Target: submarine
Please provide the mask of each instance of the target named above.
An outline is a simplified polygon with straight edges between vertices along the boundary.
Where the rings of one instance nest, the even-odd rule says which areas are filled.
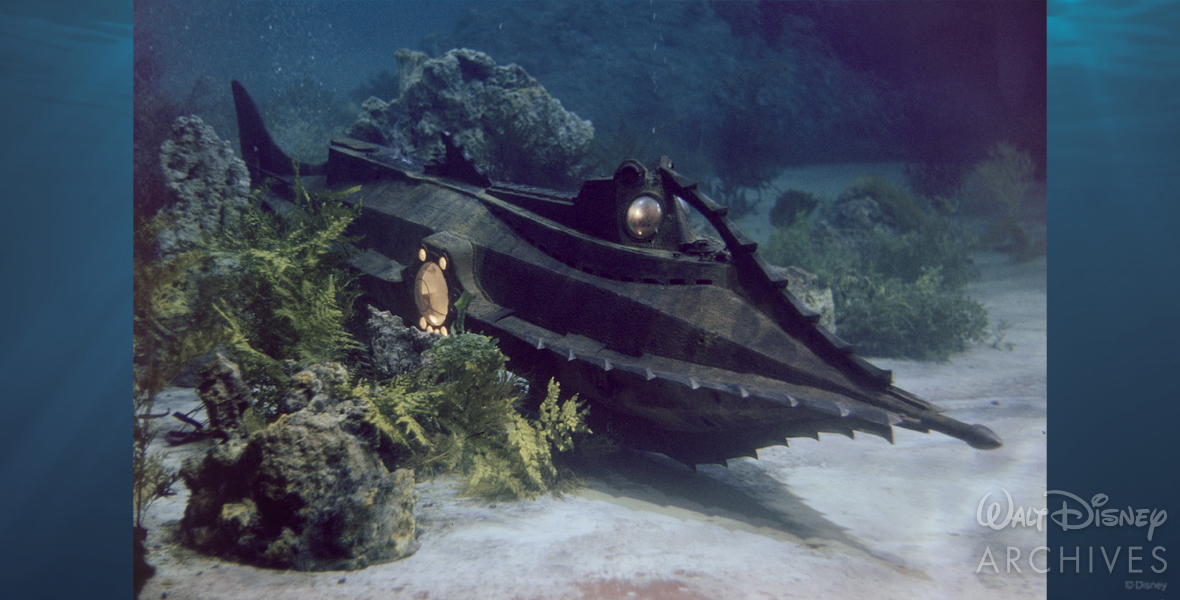
[[[409,324],[445,335],[459,327],[495,337],[513,365],[526,365],[531,376],[553,377],[590,404],[591,427],[624,446],[665,455],[690,466],[756,456],[756,450],[803,437],[819,439],[819,433],[873,434],[893,442],[893,427],[946,434],[979,449],[1001,448],[1002,440],[984,425],[964,423],[941,414],[941,408],[893,385],[891,375],[857,355],[853,346],[818,324],[819,317],[787,290],[787,276],[758,255],[757,246],[728,219],[726,207],[715,203],[665,156],[648,164],[626,158],[610,177],[586,179],[575,194],[491,180],[444,134],[445,154],[423,165],[390,148],[344,137],[331,140],[326,164],[296,164],[273,141],[254,102],[239,81],[232,84],[243,157],[256,183],[268,178],[281,184],[267,192],[271,197],[298,172],[306,188],[337,190],[360,186],[360,214],[349,233],[359,235],[358,252],[352,259],[368,295]]]

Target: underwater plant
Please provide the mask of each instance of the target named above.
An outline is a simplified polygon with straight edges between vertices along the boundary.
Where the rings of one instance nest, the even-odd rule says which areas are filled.
[[[973,171],[981,188],[983,199],[1002,209],[1008,219],[1017,219],[1024,195],[1032,181],[1034,170],[1034,165],[1029,153],[1018,149],[1005,142],[997,142],[988,150],[988,158],[976,164]]]
[[[860,247],[861,262],[867,265],[869,271],[896,278],[905,283],[915,283],[928,269],[938,269],[947,289],[961,289],[977,275],[970,255],[976,239],[968,231],[945,218],[932,216],[923,218],[913,230],[903,233],[893,233],[880,229],[875,229],[869,233],[866,243]]]
[[[1029,259],[1044,252],[1043,244],[1036,244],[1020,222],[1020,212],[1025,193],[1033,180],[1035,166],[1029,153],[1004,142],[998,142],[989,149],[988,157],[976,164],[973,170],[974,180],[974,195],[983,204],[999,212],[999,217],[989,228],[983,240],[986,245],[1009,252],[1017,260]]]
[[[919,162],[917,163],[907,163],[904,168],[904,172],[911,189],[941,214],[948,215],[956,213],[959,207],[958,199],[962,193],[964,172],[964,166],[955,162],[934,163],[930,162]]]
[[[202,251],[188,251],[165,261],[153,259],[156,237],[169,224],[164,217],[140,218],[135,227],[133,266],[133,493],[135,527],[142,527],[143,513],[154,500],[168,493],[177,475],[164,467],[159,457],[148,453],[148,448],[154,436],[148,420],[165,416],[151,414],[154,397],[190,362],[209,351],[226,339],[222,331],[192,327],[192,311],[191,274],[210,259]]]
[[[136,591],[155,573],[155,568],[147,563],[145,512],[154,501],[172,493],[171,487],[178,479],[177,473],[165,466],[160,454],[148,452],[156,431],[151,426],[151,420],[167,416],[167,412],[154,415],[152,410],[155,397],[189,362],[209,351],[224,339],[221,330],[204,330],[192,326],[193,273],[208,261],[208,255],[198,250],[181,253],[165,261],[158,260],[158,236],[169,224],[169,219],[162,217],[139,217],[135,222],[133,248],[133,439],[132,499],[133,505],[134,557],[133,570]]]
[[[964,288],[974,273],[969,254],[971,247],[969,238],[942,217],[925,217],[913,231],[898,234],[879,229],[871,231],[859,245],[813,233],[813,224],[806,219],[796,219],[790,226],[776,228],[762,254],[772,264],[796,266],[817,275],[823,283],[832,287],[835,299],[838,330],[841,337],[857,345],[859,351],[869,355],[920,360],[946,360],[951,353],[964,350],[969,342],[980,340],[987,325],[987,314],[982,305],[966,296]]]
[[[970,342],[983,341],[988,323],[987,313],[982,305],[966,296],[963,290],[945,286],[939,269],[933,268],[925,271],[916,281],[907,284],[896,278],[887,278],[872,272],[862,275],[847,275],[838,284],[844,300],[839,306],[842,315],[839,321],[841,335],[857,344],[858,351],[870,356],[885,356],[915,360],[946,360],[950,354],[965,350]]]
[[[789,189],[779,196],[769,214],[770,222],[776,227],[783,227],[791,225],[799,217],[805,218],[818,206],[819,201],[813,194],[795,189]]]
[[[208,253],[226,268],[201,280],[201,314],[207,326],[225,328],[233,358],[243,369],[243,376],[255,389],[268,417],[274,415],[273,404],[283,393],[288,377],[282,361],[289,360],[305,365],[338,360],[346,353],[361,347],[345,326],[352,315],[354,300],[361,294],[347,268],[346,230],[361,210],[340,201],[341,196],[356,192],[356,187],[334,195],[309,193],[295,176],[295,201],[282,216],[262,209],[257,192],[241,216],[240,229],[233,235],[218,235],[208,242]]]
[[[900,232],[908,232],[917,228],[923,221],[922,210],[912,196],[885,178],[875,175],[867,175],[860,178],[841,195],[867,196],[875,200],[882,211],[889,217]]]
[[[442,338],[428,353],[430,358],[422,369],[405,376],[381,382],[363,381],[356,383],[351,393],[369,402],[376,410],[374,422],[392,443],[399,463],[421,473],[459,472],[467,477],[465,494],[494,499],[531,498],[569,486],[573,479],[555,464],[553,455],[573,449],[575,434],[590,432],[585,422],[587,411],[575,396],[559,403],[559,385],[552,380],[534,418],[525,416],[516,408],[526,386],[523,380],[503,369],[507,360],[490,337],[465,332]]]

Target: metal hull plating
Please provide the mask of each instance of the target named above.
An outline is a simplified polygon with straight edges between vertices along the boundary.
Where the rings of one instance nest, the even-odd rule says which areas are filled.
[[[649,168],[627,160],[612,178],[587,181],[576,196],[492,182],[480,176],[453,147],[442,164],[420,171],[384,148],[350,140],[335,140],[326,165],[309,169],[326,174],[307,183],[335,188],[361,184],[362,213],[355,226],[365,252],[353,263],[368,275],[365,287],[389,309],[425,329],[451,329],[461,312],[468,328],[498,337],[506,354],[535,378],[557,377],[566,392],[576,392],[592,403],[593,427],[632,447],[661,452],[688,464],[719,462],[797,437],[817,437],[819,432],[867,432],[892,440],[892,426],[946,433],[984,450],[1002,445],[987,427],[965,424],[938,414],[937,408],[891,385],[891,376],[856,356],[852,347],[816,324],[817,318],[785,290],[786,283],[727,218],[724,211],[673,170],[667,158]],[[272,175],[283,163],[256,115],[243,117],[243,104],[236,87],[245,158],[255,172]],[[693,237],[684,215],[691,208],[702,214],[721,239],[714,244]],[[635,227],[636,207],[657,207],[652,228]]]

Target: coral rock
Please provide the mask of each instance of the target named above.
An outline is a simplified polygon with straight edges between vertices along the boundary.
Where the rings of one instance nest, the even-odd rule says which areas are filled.
[[[333,402],[331,392],[347,383],[349,377],[347,369],[338,363],[325,363],[313,365],[300,371],[293,376],[286,393],[279,404],[283,413],[293,413],[310,406],[317,412],[322,412],[331,406]]]
[[[187,542],[203,552],[263,567],[309,571],[356,569],[405,557],[417,550],[413,509],[417,498],[412,471],[400,469],[390,473],[380,458],[380,435],[370,421],[368,405],[343,400],[324,412],[306,410],[284,416],[264,430],[255,433],[246,441],[235,441],[212,448],[203,460],[189,459],[180,472],[192,494],[180,526]]]
[[[406,374],[421,367],[424,359],[422,353],[432,347],[440,337],[438,334],[429,333],[404,325],[400,317],[369,306],[370,317],[367,324],[369,332],[374,371],[382,377],[391,377]]]
[[[399,98],[387,103],[374,98],[366,102],[360,120],[348,131],[350,135],[389,146],[397,139],[405,140],[422,156],[441,156],[443,147],[440,133],[449,131],[475,163],[493,178],[536,185],[551,184],[568,178],[571,165],[584,155],[594,135],[593,124],[568,111],[518,65],[497,66],[489,55],[467,49],[455,49],[433,59],[420,52],[402,50],[396,53],[401,77]]]
[[[247,205],[250,186],[249,173],[244,162],[236,156],[229,141],[222,141],[213,129],[196,116],[178,117],[174,122],[172,137],[161,144],[160,161],[166,184],[177,196],[176,203],[161,210],[163,214],[175,220],[159,237],[161,255],[165,259],[196,246],[204,234],[236,227],[241,208]]]
[[[817,276],[797,267],[780,267],[771,265],[771,269],[785,276],[788,282],[787,290],[799,300],[808,308],[820,315],[819,325],[833,333],[837,332],[836,318],[834,297],[831,288],[821,286]]]
[[[211,429],[225,433],[229,438],[244,437],[245,429],[242,420],[243,413],[251,405],[251,396],[248,386],[244,383],[238,366],[218,352],[214,358],[202,370],[202,381],[198,388],[198,393],[205,407]]]

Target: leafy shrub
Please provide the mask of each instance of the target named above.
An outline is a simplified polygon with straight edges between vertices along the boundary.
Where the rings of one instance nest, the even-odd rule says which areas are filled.
[[[875,175],[868,175],[858,179],[846,193],[850,193],[856,196],[868,196],[873,198],[884,213],[890,217],[898,230],[904,233],[915,229],[923,222],[923,215],[920,207],[912,196],[886,179]]]
[[[801,218],[788,227],[775,229],[762,255],[773,264],[796,266],[817,275],[823,283],[832,287],[835,298],[839,335],[858,346],[864,354],[922,360],[946,360],[951,353],[963,350],[969,341],[980,339],[988,321],[985,308],[964,294],[963,289],[973,273],[969,258],[970,244],[943,219],[929,218],[912,231],[904,234],[893,234],[880,230],[873,231],[861,246],[854,246],[831,237],[814,235],[810,221]]]
[[[801,214],[804,218],[818,206],[818,199],[810,193],[794,189],[790,189],[779,196],[769,214],[770,221],[776,227],[788,226]]]
[[[559,386],[551,381],[536,418],[523,417],[514,406],[521,395],[521,380],[503,369],[507,360],[490,337],[466,333],[444,337],[429,352],[431,358],[423,368],[409,375],[384,382],[360,382],[352,392],[371,403],[377,411],[375,422],[397,449],[401,461],[421,472],[460,472],[468,477],[465,494],[504,499],[531,498],[567,486],[572,479],[555,465],[552,453],[572,450],[574,434],[590,431],[585,423],[586,412],[575,396],[559,403]]]
[[[842,312],[840,323],[841,335],[856,343],[860,352],[872,356],[885,356],[917,360],[945,360],[952,353],[966,350],[968,342],[982,340],[988,324],[987,313],[981,305],[967,297],[961,289],[947,288],[938,269],[928,269],[913,283],[906,284],[895,278],[886,278],[874,273],[848,276],[840,282],[843,300],[839,307]]]
[[[1035,170],[1033,162],[1028,152],[1019,150],[1009,144],[1001,142],[990,147],[988,158],[976,164],[974,171],[974,195],[976,200],[1001,215],[990,226],[983,240],[986,245],[1009,253],[1018,260],[1024,260],[1045,253],[1043,241],[1036,243],[1020,223],[1020,211],[1023,198],[1032,180]]]
[[[828,238],[814,234],[812,223],[806,219],[796,219],[790,226],[775,228],[761,253],[765,259],[774,264],[785,266],[796,266],[817,275],[824,284],[831,286],[847,271],[854,269],[860,260],[851,249]]]
[[[989,149],[988,158],[976,164],[973,171],[979,188],[977,194],[981,200],[999,208],[1010,218],[1018,218],[1023,196],[1032,182],[1034,171],[1034,164],[1028,152],[1019,150],[1007,143],[998,142]]]
[[[912,190],[927,201],[934,208],[942,214],[952,214],[958,211],[957,199],[962,191],[963,183],[964,167],[957,163],[925,163],[906,163],[905,168],[905,174]]]
[[[343,204],[336,196],[309,195],[297,179],[295,205],[284,217],[261,209],[257,199],[242,212],[240,228],[235,235],[221,235],[209,242],[209,253],[224,267],[221,273],[209,275],[202,280],[200,317],[206,327],[227,329],[234,360],[242,366],[244,379],[261,394],[263,404],[272,404],[284,391],[288,379],[281,362],[291,360],[306,364],[339,360],[345,352],[360,346],[344,326],[351,315],[353,302],[359,295],[345,266],[348,257],[343,245],[346,229],[359,214],[359,208]],[[344,193],[355,193],[358,187]]]
[[[873,230],[869,236],[868,242],[861,250],[862,262],[868,265],[868,271],[897,278],[904,283],[915,283],[928,269],[938,269],[947,288],[960,289],[976,275],[970,254],[974,239],[960,227],[955,227],[946,218],[924,218],[915,229],[901,234],[892,234],[880,229]]]
[[[182,253],[165,262],[153,260],[155,242],[159,233],[167,224],[165,219],[158,217],[136,223],[133,265],[133,498],[135,526],[142,527],[143,512],[154,500],[166,494],[176,479],[176,474],[163,466],[160,457],[147,452],[153,436],[147,420],[156,416],[151,414],[154,397],[192,360],[204,354],[225,338],[221,331],[197,329],[191,326],[192,296],[189,275],[208,261],[208,256],[198,250]]]

